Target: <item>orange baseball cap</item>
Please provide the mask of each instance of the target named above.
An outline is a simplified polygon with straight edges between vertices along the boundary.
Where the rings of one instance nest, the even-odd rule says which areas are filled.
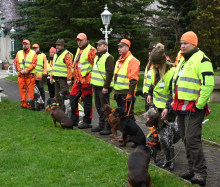
[[[23,40],[22,44],[30,44],[30,41],[26,39],[24,40]]]
[[[130,41],[126,39],[122,39],[118,45],[121,46],[127,45],[129,48],[131,46],[131,42]]]
[[[39,45],[38,44],[34,44],[33,43],[32,48],[39,48]]]
[[[87,35],[83,33],[79,33],[76,38],[77,41],[77,39],[84,40],[82,39],[87,39]]]
[[[181,41],[185,41],[192,44],[196,46],[198,45],[198,38],[196,34],[192,31],[187,31],[189,32],[184,33],[181,38]]]

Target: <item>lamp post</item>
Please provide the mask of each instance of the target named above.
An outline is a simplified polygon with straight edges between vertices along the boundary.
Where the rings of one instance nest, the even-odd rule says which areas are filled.
[[[0,10],[0,33],[1,37],[4,37],[4,31],[3,33],[5,26],[5,19],[2,15],[2,13]]]
[[[15,49],[14,48],[14,37],[13,39],[12,35],[15,34],[16,31],[13,26],[10,31],[11,40],[12,46],[12,51],[13,53]],[[16,74],[16,70],[13,62],[13,76],[17,75]]]
[[[108,10],[107,4],[106,4],[104,9],[106,9],[102,12],[101,16],[104,27],[105,25],[105,29],[104,31],[102,27],[100,30],[101,30],[104,35],[105,33],[105,40],[108,44],[108,34],[110,34],[113,29],[111,27],[109,32],[108,30],[108,26],[110,23],[111,17],[112,15]]]

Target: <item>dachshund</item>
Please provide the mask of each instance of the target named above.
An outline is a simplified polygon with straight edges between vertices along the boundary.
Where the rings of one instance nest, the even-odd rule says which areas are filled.
[[[105,104],[103,108],[104,108],[104,115],[108,118],[108,122],[110,125],[112,129],[112,135],[111,133],[110,137],[116,138],[117,134],[117,130],[122,131],[121,129],[120,122],[120,118],[118,117],[114,117],[116,116],[112,115],[114,111],[114,109],[112,109],[110,105],[106,104]]]
[[[51,98],[49,98],[47,102],[48,105],[47,110],[50,110],[50,114],[52,118],[54,123],[54,127],[57,127],[56,122],[59,122],[62,128],[65,129],[65,128],[68,129],[73,129],[73,121],[59,108],[58,107],[55,99]]]
[[[132,120],[127,116],[127,114],[123,108],[119,107],[114,111],[113,115],[120,118],[120,124],[122,131],[123,137],[123,141],[121,145],[120,145],[121,147],[126,146],[126,145],[128,141],[127,135],[131,135],[132,139],[132,142],[135,144],[131,147],[135,147],[139,145],[146,145],[146,138],[143,132],[139,126]]]
[[[181,138],[180,135],[178,128],[178,126],[176,122],[170,122],[170,123],[161,119],[161,116],[157,113],[156,113],[149,116],[149,120],[146,122],[146,126],[148,127],[152,127],[154,126],[157,130],[158,135],[161,145],[161,147],[165,154],[164,156],[165,156],[164,162],[161,167],[164,168],[170,166],[169,169],[170,170],[174,170],[175,165],[174,154],[174,144],[178,142],[180,139]]]
[[[151,154],[151,148],[147,146],[143,145],[140,145],[136,147],[136,148],[130,155],[127,162],[128,166],[129,173],[128,174],[128,180],[131,187],[143,187],[141,186],[149,187],[150,185],[151,178],[149,173],[148,171]]]

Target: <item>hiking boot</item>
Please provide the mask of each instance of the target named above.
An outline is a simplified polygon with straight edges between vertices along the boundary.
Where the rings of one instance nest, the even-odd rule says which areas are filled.
[[[109,125],[107,121],[106,121],[104,130],[100,131],[100,135],[108,135],[112,134],[111,126]]]
[[[201,186],[205,186],[206,184],[206,179],[201,176],[202,175],[196,174],[195,175],[195,176],[191,178],[191,183],[193,184],[197,184]]]
[[[96,127],[91,129],[92,132],[99,132],[104,130],[104,128],[99,126],[99,125]]]
[[[78,127],[79,129],[83,129],[92,128],[92,125],[90,124],[88,124],[84,122],[79,126]]]
[[[182,179],[190,180],[194,175],[192,172],[188,171],[187,172],[179,174],[179,177],[184,178]]]
[[[105,128],[104,130],[100,131],[100,135],[108,135],[112,134],[112,133],[111,129],[107,129]]]

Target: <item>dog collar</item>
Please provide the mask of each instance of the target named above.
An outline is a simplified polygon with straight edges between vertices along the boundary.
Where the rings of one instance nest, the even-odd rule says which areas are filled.
[[[155,128],[154,126],[148,134],[147,137],[148,139],[149,137],[153,132],[153,131],[157,129]]]
[[[48,108],[50,108],[54,106],[57,107],[55,106],[59,106],[59,103],[53,103],[50,105],[48,105]]]
[[[111,111],[111,112],[107,117],[111,116],[113,114],[114,110],[113,108]]]

